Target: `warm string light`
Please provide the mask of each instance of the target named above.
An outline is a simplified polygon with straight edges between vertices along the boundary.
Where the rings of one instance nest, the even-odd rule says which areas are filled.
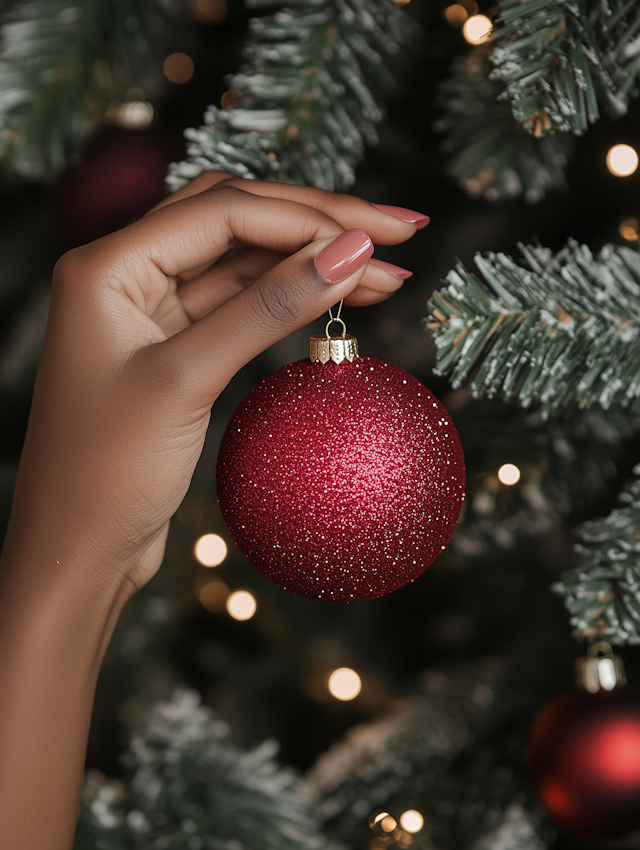
[[[640,237],[640,225],[637,219],[631,218],[623,221],[619,226],[619,233],[626,241],[637,241]]]
[[[463,0],[463,2],[453,4],[445,8],[443,15],[448,24],[455,28],[461,28],[469,17],[477,15],[478,11],[478,6],[475,0]]]
[[[200,22],[209,25],[221,23],[225,19],[227,12],[227,5],[226,0],[192,0],[191,6],[194,17]]]
[[[610,172],[616,176],[624,177],[632,174],[636,171],[639,161],[638,155],[634,148],[625,144],[619,144],[614,146],[608,151],[606,161],[607,166]]]
[[[402,813],[398,821],[390,814],[384,811],[379,813],[369,822],[369,826],[376,836],[370,844],[370,850],[386,850],[393,845],[401,850],[410,847],[413,842],[415,834],[421,831],[424,825],[424,819],[420,812],[411,808]]]
[[[182,84],[186,83],[192,78],[194,71],[194,64],[192,59],[187,54],[178,52],[170,55],[165,59],[163,66],[163,70],[166,77],[170,82],[177,84]]]
[[[520,469],[515,465],[511,463],[508,463],[501,466],[498,471],[498,478],[501,483],[508,486],[513,486],[520,480],[521,474]]]
[[[353,699],[360,693],[361,687],[361,682],[360,678],[356,672],[349,668],[339,668],[330,675],[328,682],[328,687],[332,696],[342,701],[348,701]]]
[[[252,594],[247,591],[239,590],[231,594],[226,601],[226,608],[231,617],[239,621],[245,621],[251,619],[255,613],[257,608],[257,604],[255,599]]]
[[[219,613],[225,610],[225,604],[229,596],[229,589],[225,583],[218,579],[214,579],[199,587],[197,591],[197,595],[200,602],[205,609],[212,613]]]
[[[227,553],[227,546],[224,540],[217,534],[210,533],[204,535],[197,540],[194,549],[194,554],[199,563],[206,567],[212,567],[217,566],[225,560]]]
[[[231,109],[236,107],[244,97],[243,92],[236,89],[231,89],[222,94],[221,101],[221,109]]]
[[[400,826],[407,832],[414,834],[420,831],[424,824],[424,818],[417,810],[407,810],[400,816]]]
[[[463,28],[463,36],[467,42],[474,45],[478,45],[487,42],[493,29],[493,25],[490,19],[484,15],[477,14],[469,17],[465,22]]]

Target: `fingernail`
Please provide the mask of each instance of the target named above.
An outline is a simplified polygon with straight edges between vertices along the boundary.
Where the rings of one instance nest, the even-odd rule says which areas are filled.
[[[370,264],[377,266],[382,269],[403,280],[407,279],[413,275],[412,271],[403,268],[387,262],[379,260],[374,258],[369,260]]]
[[[362,267],[369,259],[373,253],[374,247],[368,235],[360,229],[353,229],[343,233],[322,249],[315,258],[316,269],[324,280],[330,283],[338,283]]]
[[[423,229],[430,221],[430,217],[419,212],[391,205],[377,204],[372,205],[384,213],[392,216],[405,222],[410,223],[415,225],[417,229]]]

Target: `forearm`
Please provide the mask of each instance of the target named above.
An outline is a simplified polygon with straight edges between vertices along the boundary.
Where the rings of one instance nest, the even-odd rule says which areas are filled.
[[[20,850],[69,850],[73,842],[91,712],[99,667],[119,614],[126,599],[125,591],[107,579],[95,580],[101,565],[94,563],[69,563],[65,556],[57,557],[55,539],[44,553],[41,542],[21,541],[14,526],[9,532],[0,562],[0,833],[3,847]]]

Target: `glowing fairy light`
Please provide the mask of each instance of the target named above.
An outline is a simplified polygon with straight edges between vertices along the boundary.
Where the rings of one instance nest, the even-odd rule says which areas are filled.
[[[371,829],[377,832],[381,830],[386,833],[391,833],[397,828],[397,821],[387,812],[383,811],[378,814],[370,821],[369,825]]]
[[[610,172],[617,176],[628,176],[635,172],[638,166],[639,159],[637,153],[633,147],[625,144],[620,144],[612,147],[608,152],[606,160],[607,166]]]
[[[251,618],[255,614],[257,607],[256,601],[252,594],[247,591],[240,590],[231,594],[228,598],[226,604],[227,610],[231,617],[240,621],[245,621]]]
[[[424,824],[424,818],[417,810],[407,810],[400,816],[400,826],[407,832],[412,833],[416,833],[420,831]]]
[[[466,20],[463,27],[463,36],[468,43],[476,45],[481,44],[489,40],[490,34],[493,28],[493,24],[489,18],[483,15],[473,15]]]
[[[449,25],[455,28],[459,28],[463,26],[469,16],[467,9],[458,2],[447,7],[443,12],[445,19]]]
[[[206,534],[199,538],[195,545],[194,552],[196,558],[203,566],[210,567],[217,566],[223,562],[227,554],[227,546],[224,540],[218,534]]]
[[[192,78],[194,71],[194,64],[192,59],[187,54],[181,53],[173,53],[166,58],[163,65],[163,70],[166,77],[170,82],[177,84],[182,84],[186,83]]]
[[[520,479],[521,475],[520,470],[516,465],[509,463],[502,465],[498,471],[498,478],[500,482],[508,486],[514,486]]]
[[[348,701],[354,699],[359,693],[361,689],[361,682],[360,678],[356,672],[349,668],[339,668],[330,675],[328,683],[328,687],[331,694],[337,699],[344,701]]]
[[[229,589],[225,583],[220,580],[216,579],[202,585],[197,593],[200,602],[205,609],[213,613],[217,613],[223,611],[229,595]]]
[[[638,240],[640,237],[640,225],[637,219],[625,219],[619,226],[619,233],[625,240],[633,242]]]

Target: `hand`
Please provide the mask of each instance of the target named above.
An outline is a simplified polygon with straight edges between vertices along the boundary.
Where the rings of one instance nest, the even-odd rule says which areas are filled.
[[[390,296],[410,273],[396,267],[367,261],[374,242],[393,245],[409,238],[429,220],[420,214],[392,207],[380,209],[357,198],[302,187],[243,180],[221,172],[207,172],[135,224],[65,255],[55,269],[51,308],[10,525],[24,535],[35,522],[48,542],[47,571],[54,576],[96,570],[102,582],[113,583],[130,595],[152,577],[162,560],[169,521],[186,493],[203,444],[212,404],[236,371],[265,348],[322,314],[342,298],[350,305],[372,304]],[[224,255],[231,249],[246,249],[227,260]]]
[[[298,187],[238,180],[220,172],[209,172],[132,226],[66,254],[55,268],[51,306],[10,520],[0,564],[0,832],[11,850],[69,850],[73,841],[92,704],[100,664],[122,606],[159,569],[170,518],[184,497],[202,448],[212,403],[237,370],[262,350],[318,316],[344,297],[349,304],[369,304],[387,297],[403,283],[404,270],[371,261],[372,240],[388,245],[403,242],[429,219],[399,208],[378,208],[359,199]],[[229,248],[245,249],[225,260]]]

